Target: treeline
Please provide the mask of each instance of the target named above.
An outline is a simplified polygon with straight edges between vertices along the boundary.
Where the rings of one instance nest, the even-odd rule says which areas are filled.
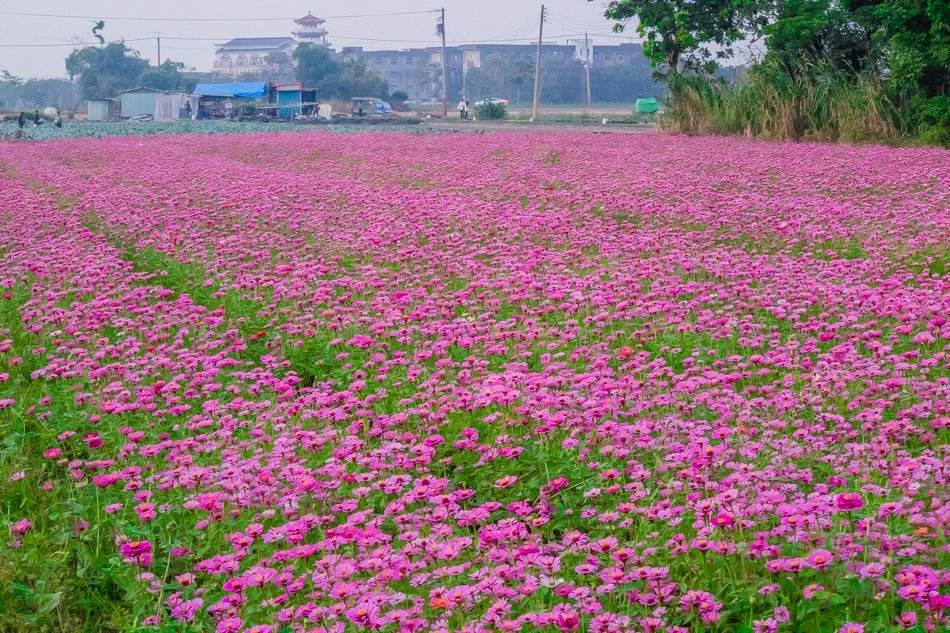
[[[159,66],[153,66],[137,52],[119,41],[99,46],[87,46],[73,51],[67,58],[65,63],[70,79],[76,79],[79,95],[84,99],[115,97],[122,90],[142,86],[159,90],[191,92],[199,79],[195,73],[185,72],[183,63],[167,60]],[[295,51],[292,59],[285,55],[268,56],[268,67],[264,71],[239,77],[238,81],[264,80],[269,81],[289,81],[295,79],[304,83],[308,89],[315,89],[322,98],[348,98],[354,95],[388,97],[389,86],[379,75],[368,70],[361,61],[340,59],[337,55],[325,48],[302,44]]]
[[[198,82],[193,75],[184,71],[184,63],[167,60],[158,66],[153,66],[135,50],[128,47],[121,41],[98,46],[88,46],[74,50],[66,59],[65,66],[70,79],[76,79],[80,95],[83,99],[114,98],[120,91],[141,86],[167,91],[177,91],[190,92]]]
[[[609,2],[605,15],[621,30],[628,21],[635,21],[638,33],[645,38],[644,52],[654,67],[654,76],[668,85],[669,97],[665,121],[672,129],[692,133],[724,133],[778,139],[861,142],[915,140],[926,143],[950,145],[950,2],[891,0],[712,0],[683,4],[673,0],[624,0]],[[764,52],[741,79],[726,80],[714,74],[721,60],[734,56],[737,45],[764,43]]]
[[[0,110],[14,111],[40,109],[51,106],[55,107],[59,110],[71,110],[75,108],[79,100],[79,91],[73,82],[63,79],[24,79],[15,76],[6,71],[0,71]]]

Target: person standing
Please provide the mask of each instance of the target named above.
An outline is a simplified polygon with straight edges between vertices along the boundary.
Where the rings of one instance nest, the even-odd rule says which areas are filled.
[[[18,118],[18,126],[21,131],[24,128],[25,124],[26,117],[25,112],[21,111]]]
[[[34,125],[38,126],[42,124],[43,123],[43,119],[37,108],[34,113]]]
[[[467,117],[467,105],[464,99],[459,102],[457,108],[460,115],[460,119],[465,120]]]

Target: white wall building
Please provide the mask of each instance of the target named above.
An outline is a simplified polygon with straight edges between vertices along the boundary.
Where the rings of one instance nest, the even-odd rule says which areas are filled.
[[[245,75],[262,75],[275,70],[277,65],[273,61],[275,55],[291,56],[298,45],[302,43],[308,43],[319,46],[328,46],[327,31],[324,27],[325,20],[309,13],[307,15],[294,21],[296,27],[291,36],[276,37],[236,38],[224,43],[216,44],[215,56],[212,71],[215,76],[238,78]]]

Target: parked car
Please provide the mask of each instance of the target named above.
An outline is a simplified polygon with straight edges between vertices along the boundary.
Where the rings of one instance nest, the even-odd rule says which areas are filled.
[[[352,111],[355,116],[378,115],[383,115],[392,113],[393,109],[389,103],[379,98],[365,97],[354,97],[352,100]]]
[[[476,107],[482,107],[488,103],[505,105],[506,107],[509,103],[508,99],[490,97],[482,100],[477,101],[474,105]]]

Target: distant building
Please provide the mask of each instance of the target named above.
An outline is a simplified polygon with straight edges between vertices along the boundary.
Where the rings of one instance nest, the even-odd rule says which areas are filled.
[[[423,49],[383,50],[366,50],[358,45],[342,48],[341,54],[344,59],[357,59],[362,61],[368,69],[376,72],[389,83],[391,91],[400,90],[406,92],[412,101],[441,100],[441,77],[442,47],[431,47]],[[519,56],[527,56],[533,64],[537,47],[532,44],[472,44],[447,48],[447,82],[450,88],[450,100],[457,99],[464,85],[464,79],[469,70],[481,67],[486,56],[497,54],[509,60]],[[642,66],[647,63],[643,56],[642,45],[637,43],[625,43],[614,45],[591,45],[591,66],[611,66],[624,64]],[[583,59],[583,39],[577,44],[543,44],[542,49],[542,64],[560,60]]]
[[[234,78],[250,75],[262,77],[275,72],[280,64],[276,61],[281,57],[290,58],[299,44],[306,43],[321,46],[329,46],[326,38],[328,33],[324,26],[325,20],[309,13],[307,15],[294,21],[297,28],[289,36],[275,37],[237,38],[221,44],[216,44],[215,59],[212,70],[215,76]]]
[[[324,47],[329,46],[327,39],[328,32],[323,26],[325,20],[309,13],[303,17],[293,21],[299,27],[291,34],[301,43],[308,43]]]
[[[217,45],[213,69],[214,75],[236,78],[249,73],[254,74],[264,73],[276,66],[273,55],[291,56],[299,42],[290,37],[269,37],[267,38],[239,38],[233,39],[226,43]]]
[[[591,60],[591,65],[598,65],[641,64],[646,61],[643,53],[642,44],[636,43],[623,43],[615,45],[595,45],[591,46],[592,51]]]
[[[362,47],[344,47],[340,53],[344,60],[361,60],[369,70],[374,72],[387,81],[391,92],[399,90],[406,92],[412,100],[431,98],[441,89],[441,71],[439,67],[432,66],[429,52],[425,49],[365,51]]]
[[[283,58],[285,73],[289,71],[287,63],[298,45],[305,43],[329,48],[325,20],[309,13],[295,20],[291,37],[239,38],[217,45],[213,70],[215,76],[233,79],[254,76],[260,80],[275,80],[281,65],[276,61]],[[345,60],[359,60],[388,83],[390,91],[403,91],[414,101],[442,100],[442,50],[439,46],[398,50],[366,50],[360,46],[342,47],[339,56]],[[575,40],[569,44],[544,44],[541,51],[543,64],[574,60],[582,63],[589,55],[592,69],[627,65],[635,68],[647,78],[649,67],[640,43],[624,43],[613,45],[594,45],[591,41]],[[486,57],[511,59],[528,58],[533,68],[536,51],[535,44],[473,44],[446,48],[447,80],[450,101],[463,95],[476,97],[485,95],[469,95],[466,89],[466,76],[470,70],[482,67]]]

